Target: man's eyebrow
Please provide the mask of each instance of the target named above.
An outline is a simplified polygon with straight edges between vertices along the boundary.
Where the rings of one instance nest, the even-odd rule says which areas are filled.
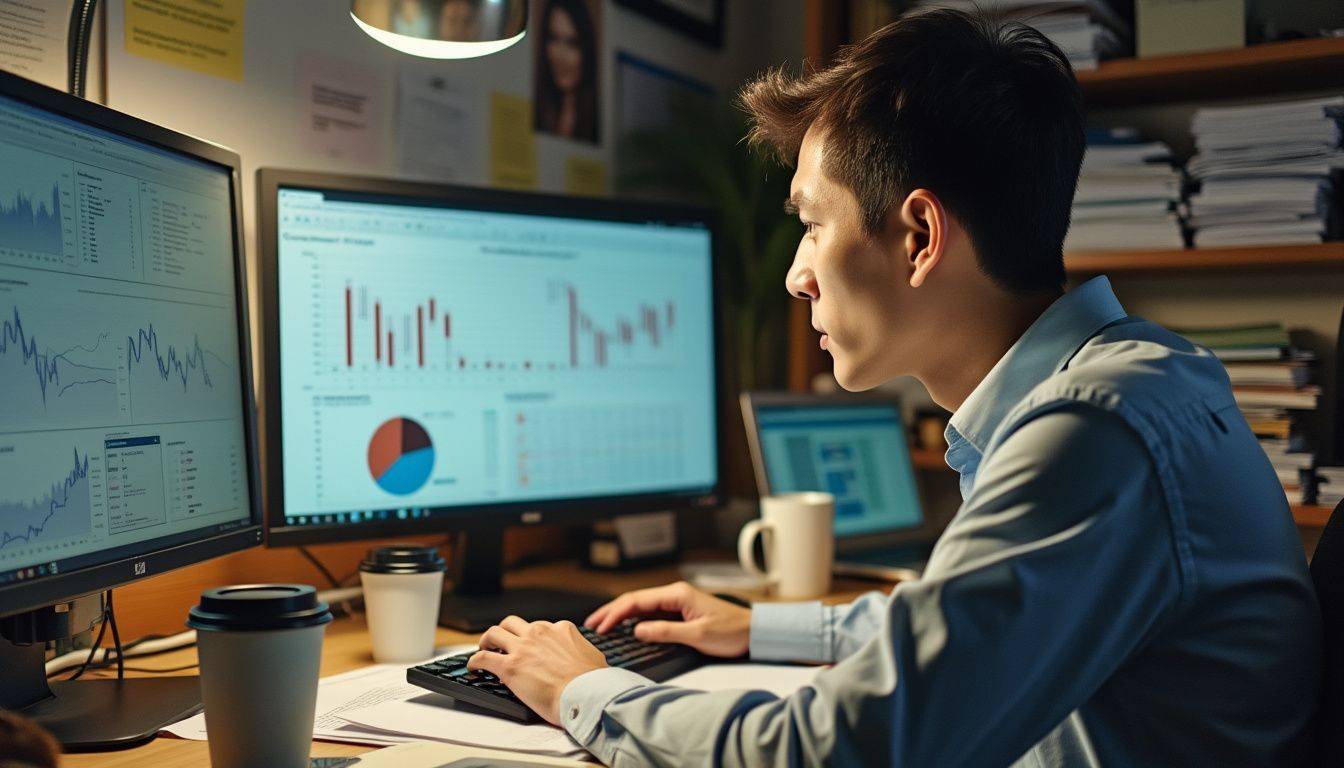
[[[794,194],[783,203],[783,209],[786,214],[791,216],[798,215],[800,207],[803,203],[808,202],[807,198],[803,195],[799,194]]]

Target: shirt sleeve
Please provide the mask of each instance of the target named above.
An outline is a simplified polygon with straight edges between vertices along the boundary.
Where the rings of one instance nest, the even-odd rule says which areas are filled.
[[[1161,488],[1141,440],[1115,415],[1081,404],[1041,415],[1020,426],[981,466],[975,489],[939,542],[922,579],[900,584],[872,615],[877,625],[867,640],[792,696],[781,698],[761,690],[703,692],[652,683],[596,689],[585,706],[601,704],[601,712],[587,732],[571,727],[570,735],[610,765],[665,765],[784,766],[825,764],[914,766],[1005,765],[1014,761],[1091,696],[1175,611],[1182,588]],[[814,632],[827,624],[824,610],[796,608]],[[569,685],[586,690],[585,675]]]
[[[754,661],[798,661],[830,663],[849,657],[879,632],[887,609],[887,595],[870,591],[851,604],[827,606],[817,602],[795,603],[758,603],[753,605],[750,633],[749,654]]]

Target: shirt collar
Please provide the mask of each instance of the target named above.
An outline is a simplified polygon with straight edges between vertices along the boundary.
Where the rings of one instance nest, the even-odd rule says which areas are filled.
[[[994,432],[1013,407],[1041,382],[1063,369],[1081,346],[1102,328],[1126,316],[1106,277],[1098,276],[1068,292],[1052,303],[1000,359],[953,415],[945,433],[948,443],[947,462],[959,472],[973,471]]]

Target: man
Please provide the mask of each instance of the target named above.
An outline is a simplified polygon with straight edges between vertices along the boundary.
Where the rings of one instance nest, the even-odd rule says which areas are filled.
[[[911,373],[951,412],[947,460],[960,474],[964,503],[935,547],[923,577],[841,607],[814,603],[738,608],[682,584],[625,594],[597,611],[586,622],[603,632],[625,618],[677,613],[682,621],[644,621],[635,632],[644,640],[684,642],[714,656],[829,662],[812,684],[784,699],[761,691],[697,692],[659,684],[613,668],[570,625],[507,619],[484,634],[470,665],[494,672],[523,700],[609,764],[690,765],[1092,766],[1297,765],[1305,761],[1320,682],[1320,618],[1284,494],[1234,402],[1217,358],[1152,323],[1127,315],[1100,276],[1065,294],[1061,249],[1084,147],[1078,89],[1062,53],[1036,32],[952,12],[934,12],[899,20],[841,55],[833,67],[799,79],[771,73],[747,88],[742,100],[754,119],[753,137],[796,165],[789,204],[807,228],[786,283],[793,294],[807,300],[841,386],[856,391]]]

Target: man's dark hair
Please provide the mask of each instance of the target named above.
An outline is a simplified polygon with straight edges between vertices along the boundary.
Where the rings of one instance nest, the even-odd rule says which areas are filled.
[[[934,10],[903,17],[841,51],[833,66],[798,77],[774,69],[743,88],[740,98],[752,121],[751,144],[772,148],[787,165],[795,163],[803,136],[813,123],[826,132],[822,167],[827,176],[851,189],[859,201],[866,231],[879,233],[889,212],[916,188],[929,188],[968,230],[982,270],[999,285],[1017,292],[1058,291],[1064,283],[1062,251],[1084,148],[1082,105],[1077,83],[1064,53],[1037,31],[1022,24],[951,10]]]

